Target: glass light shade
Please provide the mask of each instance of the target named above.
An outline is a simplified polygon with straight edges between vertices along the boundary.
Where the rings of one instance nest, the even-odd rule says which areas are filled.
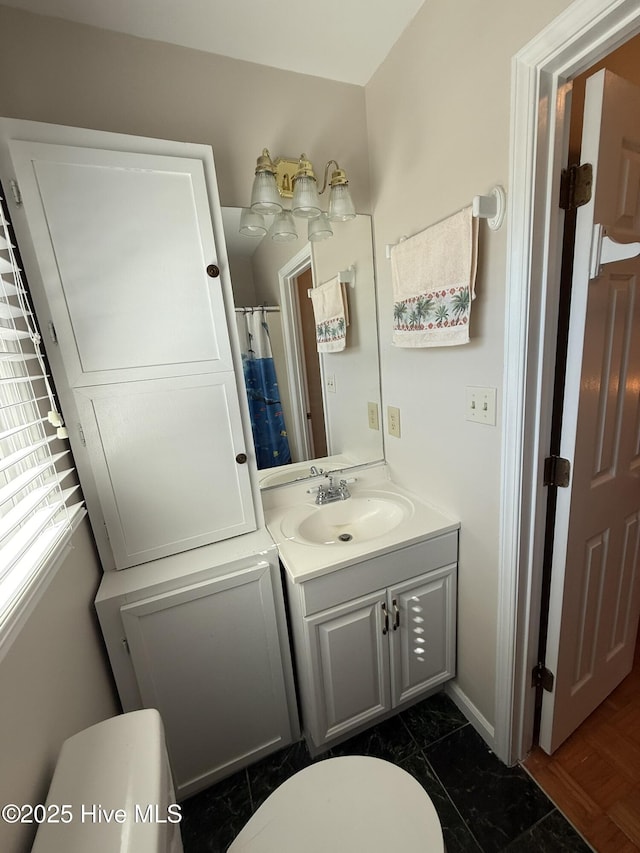
[[[298,217],[311,219],[320,216],[321,210],[316,180],[305,175],[294,180],[294,188],[292,204],[292,213]]]
[[[283,210],[275,218],[271,234],[273,240],[279,242],[287,242],[296,240],[298,236],[291,212]]]
[[[276,182],[275,177],[271,172],[262,171],[257,173],[254,179],[250,206],[252,210],[258,213],[269,214],[278,214],[282,209],[282,205]]]
[[[346,221],[355,218],[356,214],[355,208],[346,184],[339,184],[331,188],[329,202],[328,215],[330,220],[337,221]]]
[[[267,229],[264,218],[262,214],[251,209],[242,209],[239,227],[239,233],[245,236],[252,237],[262,237],[267,233]]]
[[[318,217],[309,220],[308,225],[308,239],[311,241],[319,241],[333,237],[333,231],[326,213],[322,212]]]

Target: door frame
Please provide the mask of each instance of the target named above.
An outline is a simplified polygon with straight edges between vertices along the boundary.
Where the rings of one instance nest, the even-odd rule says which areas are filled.
[[[532,746],[535,692],[531,684],[531,672],[537,661],[546,503],[546,490],[542,484],[543,465],[550,443],[562,239],[563,214],[557,204],[561,169],[566,163],[569,123],[571,80],[640,31],[640,10],[636,0],[576,0],[512,59],[511,114],[505,325],[503,406],[504,412],[501,476],[500,540],[494,750],[507,765],[524,757]]]
[[[307,244],[291,258],[278,272],[282,325],[293,422],[288,428],[292,434],[294,449],[300,460],[309,460],[311,444],[306,414],[307,410],[307,400],[305,362],[300,332],[299,312],[297,300],[297,291],[293,284],[294,280],[307,269],[311,269],[313,275],[311,244]]]

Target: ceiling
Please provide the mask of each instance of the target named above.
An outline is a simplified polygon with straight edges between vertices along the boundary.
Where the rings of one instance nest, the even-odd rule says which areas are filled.
[[[366,0],[323,0],[320,4],[306,0],[191,0],[2,0],[4,5],[107,29],[254,62],[282,69],[359,85],[366,84],[425,0],[395,0],[391,3]]]

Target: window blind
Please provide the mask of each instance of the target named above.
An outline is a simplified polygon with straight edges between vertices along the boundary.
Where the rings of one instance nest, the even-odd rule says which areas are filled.
[[[0,194],[0,633],[18,613],[71,531],[74,522],[84,511],[61,415],[56,403],[41,346],[41,341],[22,274],[6,205]]]

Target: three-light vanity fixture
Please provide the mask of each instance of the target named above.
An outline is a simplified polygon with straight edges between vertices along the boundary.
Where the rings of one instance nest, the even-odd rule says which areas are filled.
[[[325,165],[323,187],[318,191],[316,176],[312,164],[303,153],[297,161],[280,158],[273,161],[266,147],[257,161],[251,197],[250,207],[242,210],[239,233],[249,236],[263,237],[268,230],[264,215],[274,215],[275,219],[271,231],[272,240],[281,242],[294,240],[298,237],[294,217],[308,221],[308,240],[315,241],[329,238],[334,234],[330,222],[351,220],[357,216],[349,190],[346,174],[333,159]],[[326,190],[329,170],[332,166],[328,208],[326,212],[321,209],[320,195]],[[291,209],[285,209],[283,203],[285,198],[291,198]]]

